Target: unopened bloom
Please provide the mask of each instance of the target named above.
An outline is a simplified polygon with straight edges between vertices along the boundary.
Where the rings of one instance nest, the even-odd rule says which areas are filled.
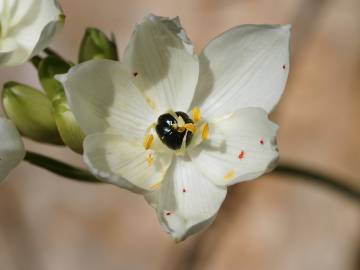
[[[123,63],[106,60],[93,60],[72,68],[66,77],[62,78],[71,108],[80,126],[87,135],[84,142],[84,159],[93,174],[104,180],[135,192],[144,194],[147,201],[153,206],[164,229],[176,240],[182,240],[208,226],[214,218],[226,195],[227,186],[255,178],[272,169],[278,157],[276,142],[277,125],[268,120],[267,115],[278,102],[286,84],[289,67],[289,26],[267,25],[244,25],[231,29],[210,42],[199,56],[193,54],[193,47],[178,20],[149,15],[136,27],[123,57]]]
[[[13,123],[9,120],[0,116],[0,138],[1,142],[0,145],[0,181],[2,181],[14,167],[18,165],[18,164],[24,157],[25,153],[25,149],[23,143],[17,130]]]
[[[53,107],[47,96],[42,92],[30,86],[11,81],[4,84],[2,95],[2,101],[4,110],[6,114],[13,122],[22,135],[39,142],[42,142],[61,145],[63,144],[57,128],[53,114]]]
[[[27,60],[47,47],[51,39],[64,23],[64,16],[56,0],[22,0],[18,1],[12,0],[0,0],[0,66],[11,66],[21,64],[27,61]]]

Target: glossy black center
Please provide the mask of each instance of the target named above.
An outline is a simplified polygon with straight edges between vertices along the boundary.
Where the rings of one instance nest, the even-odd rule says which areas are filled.
[[[179,131],[177,127],[177,121],[171,114],[167,113],[162,115],[158,119],[157,124],[155,128],[158,135],[161,140],[165,145],[171,149],[176,150],[180,149],[185,135],[186,134],[186,130]],[[176,112],[176,116],[181,116],[185,123],[194,123],[185,112]],[[188,131],[186,139],[186,146],[190,143],[193,135],[192,132]]]

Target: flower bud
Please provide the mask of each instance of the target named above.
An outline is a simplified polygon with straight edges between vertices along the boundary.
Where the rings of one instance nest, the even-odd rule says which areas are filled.
[[[36,141],[54,144],[63,144],[55,123],[55,121],[52,114],[53,112],[52,104],[45,94],[31,87],[14,82],[9,82],[4,85],[2,97],[3,105],[5,111],[8,116],[14,123],[21,134]]]
[[[82,154],[83,150],[83,140],[85,136],[74,117],[73,113],[70,109],[68,104],[64,92],[55,98],[53,102],[54,113],[53,113],[56,124],[61,137],[65,144],[76,153]]]
[[[67,73],[71,66],[68,62],[54,55],[50,55],[39,62],[38,67],[38,73],[39,79],[43,88],[50,100],[52,100],[59,94],[64,92],[62,84],[54,78],[55,75],[60,74]]]
[[[105,59],[118,60],[117,47],[114,38],[109,39],[104,33],[99,30],[95,28],[87,28],[81,43],[79,55],[79,63],[94,59]]]

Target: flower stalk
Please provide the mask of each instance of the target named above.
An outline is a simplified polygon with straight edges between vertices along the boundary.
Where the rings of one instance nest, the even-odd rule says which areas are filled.
[[[283,163],[277,166],[277,168],[272,172],[300,178],[298,179],[300,180],[320,185],[333,190],[359,203],[360,203],[360,191],[349,185],[345,184],[347,181],[336,178],[313,169],[305,168],[289,164]],[[28,151],[27,152],[24,160],[31,164],[42,168],[48,170],[53,173],[64,177],[83,182],[94,183],[106,183],[97,179],[86,170],[73,166],[63,162],[41,154]]]
[[[75,180],[83,182],[98,183],[102,183],[87,171],[65,163],[61,161],[57,160],[41,154],[32,152],[27,150],[24,160],[28,162],[33,165],[40,167],[58,175]]]

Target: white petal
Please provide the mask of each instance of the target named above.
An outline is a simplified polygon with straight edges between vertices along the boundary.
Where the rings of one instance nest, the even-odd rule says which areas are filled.
[[[164,229],[177,241],[182,241],[187,237],[209,226],[215,217],[226,195],[226,188],[216,186],[199,171],[190,160],[177,157],[167,174],[158,191],[150,192],[145,195],[146,200],[155,208],[159,220]]]
[[[193,103],[193,106],[200,106],[205,117],[210,119],[216,117],[235,111],[240,108],[251,107],[260,107],[269,112],[272,110],[279,100],[284,90],[288,75],[289,69],[289,48],[290,26],[256,25],[243,25],[232,29],[224,33],[210,42],[199,57],[200,65],[200,74],[199,81]]]
[[[103,180],[135,192],[142,192],[146,190],[153,190],[163,179],[166,172],[172,161],[172,154],[160,153],[156,153],[150,150],[145,150],[143,146],[134,142],[129,142],[122,137],[116,134],[96,133],[86,137],[84,141],[84,158],[85,162],[93,174]]]
[[[125,52],[124,59],[125,64],[129,66],[134,75],[135,83],[144,93],[149,99],[155,111],[159,114],[165,113],[167,110],[172,109],[176,111],[187,111],[192,100],[197,82],[199,70],[199,66],[197,58],[193,53],[191,44],[179,22],[178,18],[171,20],[167,18],[148,15],[140,24],[136,25],[135,29]]]
[[[269,120],[265,111],[259,108],[244,108],[218,121],[213,123],[212,128],[216,130],[210,131],[209,143],[206,142],[193,149],[190,150],[189,154],[196,165],[204,174],[216,184],[220,186],[228,186],[243,181],[253,179],[273,169],[278,157],[278,153],[276,143],[276,138],[277,126]],[[224,139],[223,144],[216,147],[215,148],[211,142],[214,133],[215,140],[218,140],[216,133],[221,133]]]
[[[118,62],[109,60],[91,60],[83,63],[71,69],[66,77],[62,78],[68,100],[71,108],[80,126],[86,134],[101,132],[109,128],[115,129],[121,135],[126,138],[134,138],[143,140],[146,130],[150,124],[156,121],[155,116],[142,95],[133,84],[131,80],[131,75],[123,65]]]
[[[12,169],[18,165],[25,155],[25,151],[23,143],[17,130],[14,125],[10,120],[0,117],[0,141],[1,139],[0,148],[0,181],[4,179]]]
[[[7,27],[0,38],[0,42],[5,39],[10,39],[16,41],[16,47],[10,54],[2,51],[0,44],[0,65],[12,66],[23,63],[31,57],[46,48],[53,37],[62,27],[64,20],[61,9],[56,0],[33,0],[23,1],[5,0],[5,4],[3,10],[1,23]]]

